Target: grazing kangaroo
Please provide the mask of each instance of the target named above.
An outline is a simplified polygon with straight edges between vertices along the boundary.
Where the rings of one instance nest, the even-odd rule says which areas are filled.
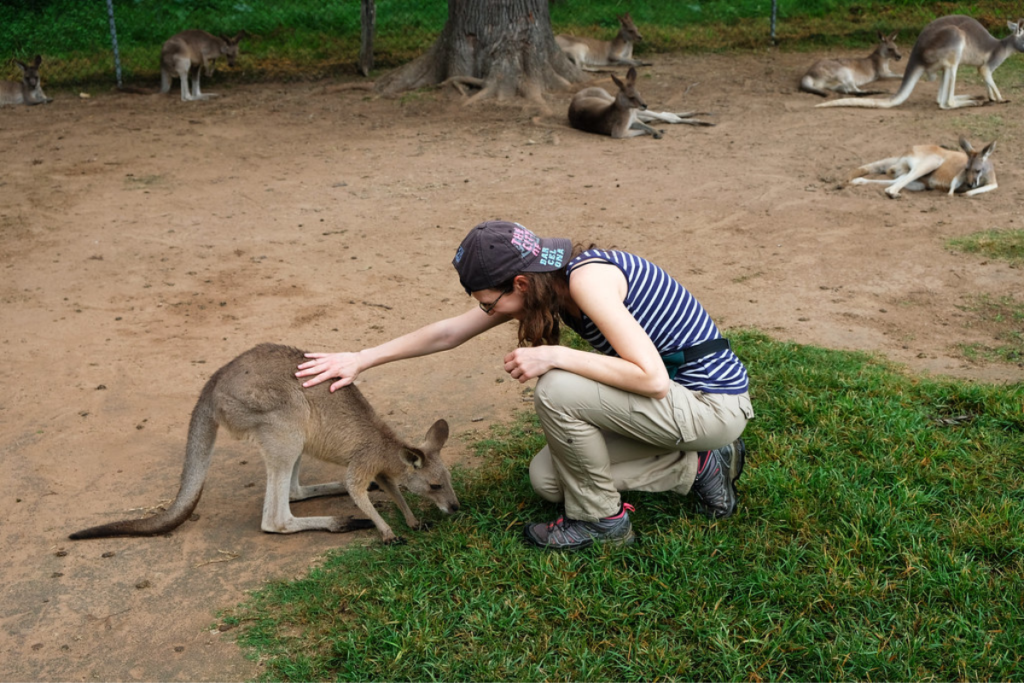
[[[432,500],[443,512],[451,514],[459,509],[449,472],[438,454],[448,436],[448,424],[440,419],[430,428],[422,445],[416,446],[402,442],[380,418],[353,384],[331,394],[327,383],[306,389],[294,378],[294,368],[306,359],[300,350],[284,346],[262,343],[237,357],[214,373],[204,386],[191,417],[180,489],[170,508],[151,517],[110,523],[70,534],[71,539],[162,534],[180,526],[192,513],[200,499],[220,425],[235,437],[254,441],[261,449],[266,466],[267,480],[261,529],[266,532],[290,533],[308,530],[344,531],[365,526],[335,517],[293,517],[288,502],[347,492],[362,512],[372,520],[386,544],[402,542],[374,508],[366,492],[373,482],[388,493],[402,512],[409,528],[422,528],[401,493],[399,485]],[[300,461],[304,455],[347,466],[345,481],[302,486],[299,482]]]
[[[962,135],[958,141],[963,152],[932,145],[913,146],[902,155],[884,159],[861,166],[851,175],[850,184],[887,184],[885,191],[890,198],[898,198],[901,190],[920,191],[930,189],[947,191],[948,195],[972,196],[994,190],[998,187],[994,167],[990,159],[996,143],[991,143],[978,152]],[[891,177],[885,180],[865,178],[861,176],[885,173]]]
[[[875,49],[868,57],[860,58],[823,59],[814,63],[800,81],[800,90],[824,97],[829,96],[827,90],[860,96],[879,93],[881,91],[863,91],[860,87],[881,79],[897,79],[902,77],[892,72],[889,66],[890,60],[900,61],[902,56],[895,42],[897,33],[887,36],[878,31],[879,42]]]
[[[661,139],[664,131],[657,130],[636,119],[638,110],[646,110],[647,106],[635,86],[637,71],[631,66],[624,81],[611,74],[612,81],[618,86],[618,92],[614,97],[601,87],[594,86],[582,89],[573,96],[568,111],[569,122],[572,127],[582,131],[611,136],[617,139],[649,134],[656,139]]]
[[[1024,51],[1024,19],[1006,23],[1012,33],[1001,40],[995,39],[976,19],[961,15],[951,15],[934,20],[922,30],[910,54],[901,84],[895,94],[885,99],[866,99],[845,98],[818,104],[817,107],[848,107],[893,108],[905,102],[922,76],[933,78],[941,72],[942,81],[936,98],[940,109],[953,109],[984,104],[985,97],[972,95],[955,95],[955,81],[958,68],[964,65],[977,67],[987,86],[987,101],[1004,102],[991,74],[1013,53]]]
[[[161,51],[161,94],[170,93],[172,79],[177,76],[180,80],[182,101],[200,100],[217,96],[213,93],[200,93],[200,77],[203,70],[208,78],[213,74],[216,61],[221,56],[225,57],[228,65],[233,67],[239,52],[238,43],[246,34],[242,31],[232,38],[215,36],[202,30],[187,30],[171,37],[164,44]],[[191,94],[188,85],[188,79],[191,78]]]
[[[555,40],[566,55],[580,69],[588,71],[600,71],[596,67],[634,66],[648,66],[652,63],[632,59],[633,44],[642,41],[642,36],[628,13],[618,17],[620,29],[614,40],[607,41],[586,37],[578,37],[562,34],[555,36]]]
[[[0,81],[0,105],[17,105],[21,104],[32,105],[53,102],[43,92],[38,71],[42,61],[41,55],[36,55],[34,61],[29,65],[17,60],[12,60],[21,69],[23,76],[21,82],[5,81]]]

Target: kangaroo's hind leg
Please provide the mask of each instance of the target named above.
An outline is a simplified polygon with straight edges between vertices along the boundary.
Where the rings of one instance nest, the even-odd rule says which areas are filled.
[[[174,71],[177,75],[180,81],[181,97],[181,101],[191,101],[193,98],[190,92],[189,85],[189,80],[190,60],[186,57],[176,56],[173,60]]]
[[[908,172],[898,177],[885,191],[890,198],[898,198],[900,191],[905,188],[914,190],[910,186],[921,178],[932,173],[940,167],[944,162],[944,158],[940,155],[926,155],[910,163]]]
[[[208,99],[210,97],[214,97],[215,95],[211,93],[203,94],[200,88],[200,81],[203,69],[201,65],[196,65],[192,72],[192,87],[193,99],[198,100]]]
[[[664,132],[665,131],[656,129],[638,120],[633,120],[630,125],[626,137],[633,137],[646,134],[650,134],[655,139],[662,139]]]
[[[299,431],[286,428],[265,427],[252,436],[262,450],[267,472],[267,482],[263,507],[262,530],[271,533],[293,533],[306,530],[346,531],[351,527],[339,517],[322,516],[308,517],[294,517],[290,509],[289,497],[293,475],[297,470],[304,448],[304,436]]]
[[[892,182],[888,180],[881,181],[864,179],[863,176],[870,175],[881,175],[886,174],[900,162],[903,157],[891,157],[863,165],[857,168],[850,176],[848,180],[852,184],[864,184],[872,182]]]
[[[318,497],[333,495],[342,495],[348,492],[346,485],[340,481],[308,485],[300,485],[300,469],[302,461],[302,455],[295,460],[291,474],[289,496],[289,500],[293,502]]]

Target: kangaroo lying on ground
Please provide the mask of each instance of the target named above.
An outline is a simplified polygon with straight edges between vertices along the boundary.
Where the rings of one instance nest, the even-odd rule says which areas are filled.
[[[632,59],[633,44],[642,41],[642,36],[628,13],[618,17],[620,29],[615,39],[607,41],[586,37],[577,37],[563,34],[555,36],[556,42],[576,66],[585,71],[597,71],[596,67],[635,66],[648,66],[652,63]]]
[[[950,109],[985,104],[985,97],[970,95],[955,95],[955,80],[958,67],[962,65],[975,66],[986,83],[988,101],[1004,102],[991,74],[1013,53],[1024,51],[1024,19],[1006,23],[1012,34],[998,41],[976,19],[961,15],[951,15],[934,20],[922,30],[912,50],[899,89],[888,99],[866,99],[847,98],[821,103],[816,107],[850,107],[891,108],[900,105],[907,99],[922,76],[934,77],[941,71],[942,79],[937,97],[940,109]]]
[[[200,72],[204,70],[207,77],[212,76],[216,61],[221,56],[225,57],[228,65],[233,67],[238,53],[238,43],[246,34],[241,31],[232,38],[215,36],[202,30],[187,30],[173,36],[164,43],[161,52],[161,94],[170,93],[172,79],[177,76],[180,80],[182,101],[200,100],[217,96],[212,93],[200,93]],[[189,76],[192,84],[191,94],[188,85]]]
[[[881,79],[897,79],[902,77],[889,69],[889,60],[901,61],[902,56],[894,41],[897,33],[887,36],[878,32],[879,43],[869,57],[856,58],[823,59],[814,63],[800,81],[800,90],[824,97],[829,96],[827,90],[860,96],[879,93],[881,91],[863,91],[859,87]]]
[[[579,130],[619,138],[623,138],[649,134],[660,140],[664,132],[655,129],[637,120],[637,109],[644,110],[648,107],[635,87],[637,73],[635,68],[630,67],[624,82],[612,74],[611,78],[618,88],[617,94],[613,96],[602,88],[595,86],[582,89],[573,96],[568,112],[570,125]]]
[[[41,61],[41,55],[36,55],[33,63],[29,65],[17,60],[12,60],[21,69],[23,76],[21,82],[5,81],[0,81],[0,105],[16,105],[20,104],[33,105],[52,102],[43,92],[38,71]]]
[[[347,492],[362,512],[373,521],[386,544],[402,542],[371,504],[367,491],[373,482],[389,494],[401,511],[410,529],[422,528],[401,493],[399,485],[430,499],[448,515],[459,509],[449,472],[438,454],[448,436],[448,423],[439,419],[430,429],[422,446],[412,446],[399,439],[379,417],[353,384],[331,394],[326,383],[306,389],[294,378],[295,367],[305,360],[302,351],[284,346],[261,343],[220,368],[205,384],[191,417],[180,489],[171,506],[153,517],[109,523],[70,534],[72,539],[163,534],[179,526],[192,514],[201,496],[219,426],[225,427],[233,436],[256,442],[262,452],[268,474],[261,527],[264,532],[289,533],[307,530],[345,531],[366,527],[337,517],[293,517],[288,502]],[[347,466],[345,481],[302,486],[299,482],[300,461],[304,455]]]
[[[972,196],[994,190],[998,187],[994,167],[990,159],[996,143],[991,143],[978,152],[962,135],[958,141],[963,152],[932,145],[921,145],[912,147],[900,156],[887,158],[861,166],[852,174],[849,183],[854,184],[887,184],[885,191],[890,198],[898,198],[901,190],[920,191],[930,189],[947,191],[948,195]],[[887,174],[890,179],[868,179],[861,176]]]

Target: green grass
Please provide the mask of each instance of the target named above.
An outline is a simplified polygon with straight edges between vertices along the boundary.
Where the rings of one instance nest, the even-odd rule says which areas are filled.
[[[998,342],[996,346],[977,344],[959,344],[961,351],[970,361],[980,359],[1010,363],[1024,363],[1024,303],[1015,299],[1011,296],[993,297],[986,295],[970,296],[970,303],[958,307],[975,315],[975,319],[970,323],[971,327],[982,326],[990,332],[990,336]]]
[[[1004,260],[1015,266],[1024,266],[1024,230],[1002,229],[992,229],[949,240],[946,246],[953,250],[982,256],[991,259]]]
[[[159,49],[166,38],[192,27],[230,36],[243,28],[251,36],[242,43],[243,56],[230,78],[241,81],[313,79],[336,76],[355,76],[360,40],[360,0],[202,0],[117,0],[114,5],[123,79],[135,85],[158,81]],[[628,9],[645,38],[636,48],[637,55],[675,51],[762,49],[772,44],[769,0],[712,0],[672,3],[655,0],[560,0],[549,7],[554,31],[610,38],[618,31],[617,16]],[[899,32],[899,42],[909,49],[921,27],[935,17],[959,12],[975,16],[999,37],[1006,33],[1006,19],[1015,19],[1020,8],[1007,0],[979,2],[923,2],[919,0],[779,0],[775,39],[785,49],[806,50],[835,46],[867,48],[875,43],[877,31]],[[0,43],[15,57],[26,61],[38,53],[44,55],[43,82],[54,89],[113,82],[114,71],[106,3],[101,0],[0,0]],[[374,53],[377,70],[389,69],[415,58],[435,41],[448,16],[445,0],[377,0],[377,27]],[[11,65],[0,77],[17,78],[17,70]]]
[[[1024,387],[945,382],[914,377],[872,356],[776,342],[756,332],[730,331],[730,339],[750,369],[757,416],[746,431],[751,458],[743,479],[741,511],[731,519],[714,524],[699,516],[691,499],[668,494],[626,493],[640,540],[633,547],[554,555],[526,547],[520,539],[523,523],[554,517],[556,509],[538,501],[529,486],[526,467],[544,440],[535,419],[527,413],[478,444],[485,466],[455,473],[462,509],[456,516],[440,519],[430,533],[404,532],[409,545],[385,548],[376,541],[331,555],[302,580],[270,584],[221,618],[237,626],[239,644],[265,664],[264,680],[1018,680],[1024,668]]]
[[[1024,363],[1024,303],[1011,296],[994,298],[987,296],[970,296],[967,304],[957,307],[973,315],[967,326],[985,328],[997,344],[962,343],[957,346],[967,360],[980,360],[1013,363]],[[993,260],[1004,261],[1018,268],[1024,265],[1024,230],[992,229],[952,239],[947,242],[947,248]]]

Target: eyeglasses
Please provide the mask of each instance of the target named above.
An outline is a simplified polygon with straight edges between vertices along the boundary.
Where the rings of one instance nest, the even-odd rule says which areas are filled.
[[[504,295],[510,293],[513,289],[509,289],[502,292],[494,301],[489,303],[479,302],[479,306],[481,310],[487,314],[490,314],[494,309],[497,304]]]

